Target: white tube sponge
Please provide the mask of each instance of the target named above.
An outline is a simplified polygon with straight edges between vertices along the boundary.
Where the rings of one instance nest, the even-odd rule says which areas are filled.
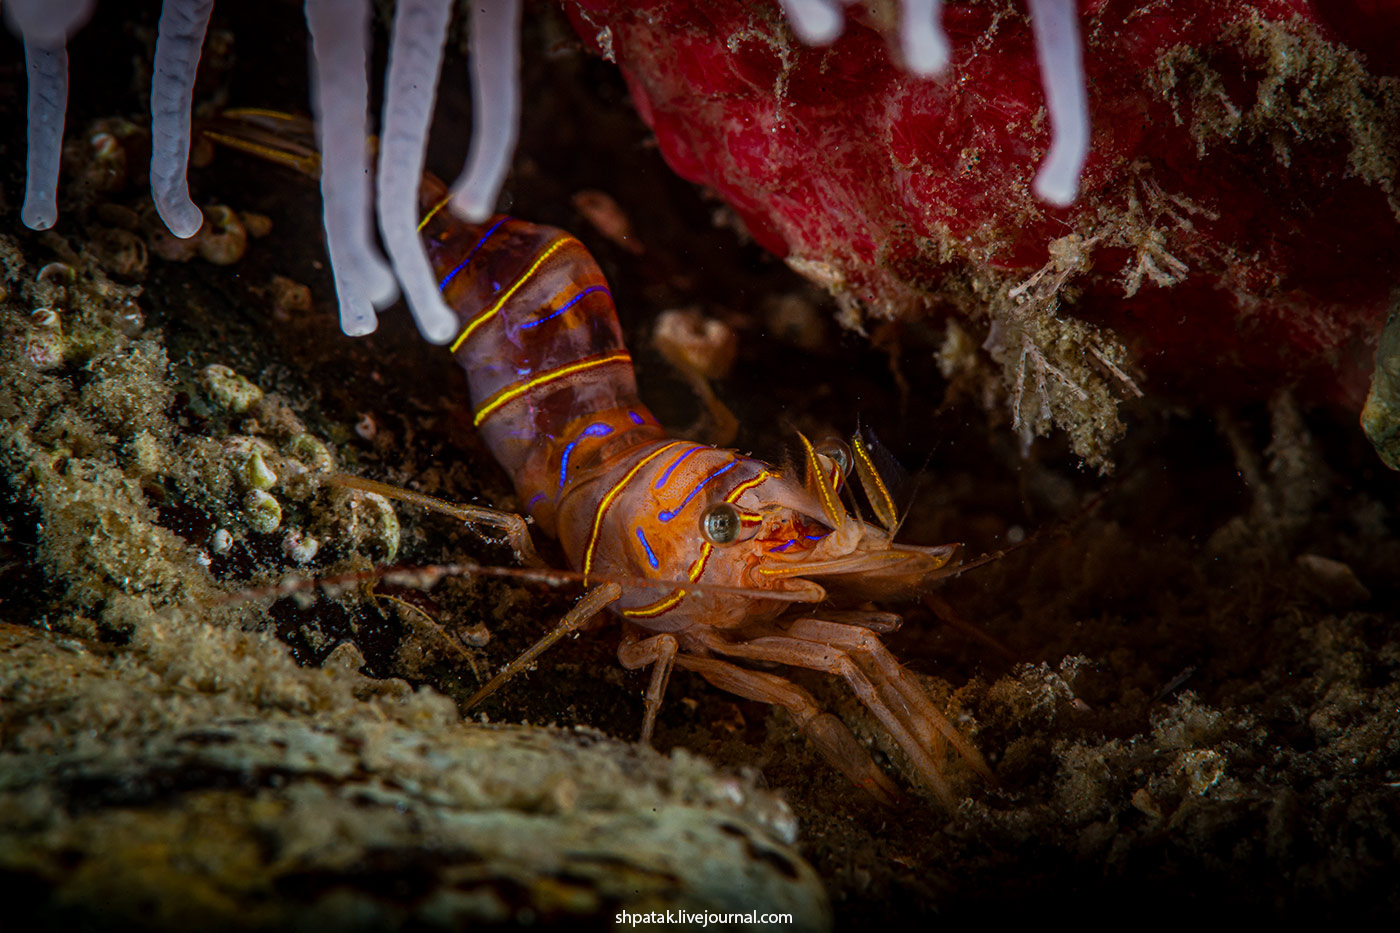
[[[1089,150],[1090,134],[1087,94],[1075,0],[1029,0],[1030,14],[1052,133],[1050,148],[1033,182],[1034,195],[1052,205],[1062,207],[1072,204],[1077,197],[1082,169]]]
[[[377,179],[378,220],[383,241],[420,332],[431,342],[446,343],[456,335],[457,316],[443,303],[418,234],[418,191],[424,164],[424,150],[436,92],[443,49],[452,5],[450,0],[399,0],[395,13],[386,84]]]
[[[29,228],[39,230],[50,229],[57,220],[56,192],[61,161],[62,138],[66,114],[68,60],[65,45],[68,36],[86,22],[91,13],[93,0],[9,0],[4,6],[5,16],[13,30],[19,33],[24,43],[28,89],[26,189],[20,220]]]
[[[28,83],[28,108],[26,186],[20,217],[25,226],[35,230],[48,230],[57,220],[56,193],[60,168],[62,141],[66,112],[68,58],[63,44],[53,49],[41,47],[26,39],[24,45]]]
[[[393,272],[372,242],[367,107],[368,96],[367,57],[371,8],[369,0],[306,0],[305,13],[311,38],[313,63],[312,94],[321,154],[321,185],[323,200],[323,222],[344,333],[360,337],[374,331],[377,325],[375,310],[393,303],[399,294]]]
[[[833,42],[843,31],[845,17],[836,0],[781,0],[781,6],[795,35],[804,43],[811,46],[825,46]]]
[[[96,0],[4,0],[3,12],[12,29],[17,32],[26,40],[46,48],[62,47],[68,38],[86,23],[91,15]]]
[[[520,0],[479,0],[472,4],[470,51],[473,104],[473,129],[466,167],[452,189],[454,214],[474,223],[482,222],[492,214],[515,149],[520,113],[519,40]]]
[[[214,0],[165,0],[160,18],[153,69],[151,102],[152,128],[151,188],[158,214],[175,236],[185,238],[193,236],[203,224],[202,214],[190,199],[186,175],[190,143],[193,88],[204,39]]]
[[[901,0],[901,15],[899,29],[901,49],[905,67],[914,74],[925,77],[939,75],[947,68],[950,58],[950,45],[941,25],[942,11],[942,0]]]

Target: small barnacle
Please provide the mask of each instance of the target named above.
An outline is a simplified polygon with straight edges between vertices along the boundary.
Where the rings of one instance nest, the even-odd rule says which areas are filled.
[[[86,165],[82,169],[80,183],[97,192],[112,192],[120,190],[125,184],[127,177],[127,157],[125,148],[117,137],[109,132],[95,132],[87,141],[88,148]]]
[[[102,263],[110,272],[124,279],[141,279],[145,277],[148,264],[148,254],[147,243],[134,234],[124,229],[109,228],[101,231],[94,237],[93,242]]]
[[[282,549],[296,564],[306,564],[314,558],[319,549],[319,543],[316,538],[303,533],[301,530],[293,528],[288,531],[282,540]]]
[[[300,433],[292,437],[286,444],[286,452],[315,472],[327,472],[334,469],[334,460],[328,446],[310,433]]]
[[[704,428],[698,425],[691,430],[703,432],[711,443],[721,446],[731,443],[738,430],[738,420],[716,395],[708,380],[725,378],[732,369],[737,354],[737,335],[732,327],[720,320],[707,317],[696,309],[666,311],[658,319],[653,331],[653,344],[690,384],[705,407],[710,427]]]
[[[231,550],[233,543],[233,535],[226,529],[221,527],[216,529],[211,535],[209,541],[209,550],[215,555],[222,555],[227,553]]]
[[[198,237],[183,238],[174,236],[159,218],[153,209],[148,209],[142,212],[142,227],[150,250],[162,259],[174,262],[187,262],[199,253],[201,244]]]
[[[738,338],[733,328],[719,319],[706,316],[697,309],[665,310],[657,319],[653,332],[653,343],[667,360],[683,372],[708,379],[724,379],[731,373],[736,358]]]
[[[1161,808],[1146,788],[1139,788],[1133,794],[1130,801],[1133,807],[1153,820],[1160,820],[1164,817]]]
[[[242,477],[245,485],[251,489],[260,490],[266,490],[271,488],[279,481],[276,473],[267,466],[261,451],[254,449],[245,460],[242,469]]]
[[[276,530],[280,525],[282,514],[281,506],[275,497],[264,491],[256,489],[248,493],[244,501],[245,516],[249,526],[254,531],[266,534]]]
[[[271,453],[271,446],[267,441],[260,437],[238,434],[225,437],[221,445],[230,457],[245,459],[253,452]]]
[[[293,458],[283,458],[279,468],[281,470],[280,491],[284,498],[299,502],[306,502],[316,495],[321,486],[316,474],[311,472],[304,464]]]
[[[243,413],[263,398],[262,390],[227,366],[220,364],[211,364],[199,372],[199,381],[211,401],[223,408],[234,413]]]
[[[58,284],[70,284],[76,281],[76,273],[72,266],[63,262],[52,262],[43,266],[36,275],[35,282],[48,282]]]
[[[61,334],[62,330],[61,319],[56,310],[51,307],[40,307],[33,310],[29,316],[29,324],[37,330],[50,331]]]
[[[65,340],[59,332],[39,330],[25,336],[23,346],[23,355],[36,369],[47,370],[61,366],[64,362],[66,354]]]
[[[322,668],[353,674],[359,672],[366,667],[367,662],[363,654],[355,644],[349,641],[342,641],[331,650],[322,663]],[[321,635],[321,639],[325,639],[325,635]]]
[[[212,205],[205,210],[204,222],[198,235],[200,255],[209,262],[220,265],[229,265],[242,259],[246,252],[248,235],[242,221],[233,209],[223,205]]]
[[[373,440],[378,432],[377,423],[372,414],[367,412],[362,414],[361,418],[356,423],[354,429],[357,435],[366,440]]]
[[[81,134],[76,134],[63,148],[63,166],[66,172],[71,168],[72,175],[79,186],[89,192],[102,193],[116,192],[124,188],[131,177],[131,166],[149,153],[150,143],[148,131],[141,126],[121,117],[95,119]]]
[[[765,301],[763,309],[763,323],[768,333],[779,339],[811,352],[819,352],[828,346],[831,340],[823,312],[809,299],[798,293],[788,293]]]
[[[376,493],[363,493],[356,496],[351,502],[352,513],[355,517],[353,533],[360,541],[376,545],[383,551],[385,560],[392,560],[397,552],[400,540],[400,526],[395,512],[386,498]]]
[[[42,305],[31,312],[22,336],[22,354],[38,370],[48,370],[62,365],[66,356],[66,348],[60,316],[54,308]]]
[[[278,320],[291,320],[294,316],[308,313],[312,307],[312,298],[310,290],[307,286],[281,275],[274,275],[271,281],[270,288],[274,317]]]

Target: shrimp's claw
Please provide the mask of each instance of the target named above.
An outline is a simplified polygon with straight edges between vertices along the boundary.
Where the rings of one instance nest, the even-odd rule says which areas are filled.
[[[772,674],[740,667],[717,659],[682,653],[675,658],[677,666],[697,672],[713,685],[736,695],[785,708],[801,731],[816,745],[824,757],[851,781],[881,803],[891,807],[897,806],[904,799],[897,787],[875,764],[871,757],[841,720],[822,709],[808,692],[790,681]]]
[[[875,634],[865,627],[813,618],[802,618],[774,633],[733,641],[716,632],[702,635],[704,647],[715,654],[757,662],[776,663],[833,674],[842,678],[908,757],[921,783],[951,812],[958,801],[944,777],[944,748],[949,744],[990,784],[996,778],[980,754],[934,705],[912,674],[896,660]],[[850,771],[848,750],[822,746],[827,757],[858,784],[865,784]],[[765,700],[792,708],[796,699],[775,690],[776,699]],[[753,693],[726,686],[748,697]],[[813,739],[821,746],[820,735]]]

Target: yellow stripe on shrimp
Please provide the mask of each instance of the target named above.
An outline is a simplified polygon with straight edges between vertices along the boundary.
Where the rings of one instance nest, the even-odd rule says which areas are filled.
[[[555,240],[539,255],[522,275],[486,309],[474,317],[450,346],[451,352],[456,352],[479,328],[497,315],[501,309],[524,283],[529,280],[550,257],[568,243],[577,242],[573,237],[565,235]]]

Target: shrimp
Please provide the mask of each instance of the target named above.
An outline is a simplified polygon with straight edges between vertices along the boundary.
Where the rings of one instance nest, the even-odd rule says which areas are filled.
[[[814,444],[801,434],[802,476],[739,453],[671,437],[641,401],[607,281],[584,245],[564,231],[497,214],[480,225],[461,222],[447,210],[448,192],[439,180],[425,175],[420,191],[420,233],[444,300],[459,318],[449,349],[468,375],[474,426],[513,481],[519,500],[536,528],[556,539],[588,590],[556,627],[482,686],[466,705],[483,701],[559,639],[584,627],[605,609],[621,619],[624,630],[617,657],[625,669],[651,668],[641,739],[649,743],[670,674],[678,667],[738,696],[781,706],[826,759],[858,786],[889,805],[901,798],[898,789],[842,721],[822,708],[809,692],[785,677],[750,665],[781,665],[833,674],[843,679],[908,757],[920,782],[950,809],[956,801],[943,775],[946,742],[989,782],[994,775],[971,743],[959,733],[878,637],[901,622],[892,612],[827,610],[830,595],[855,603],[918,593],[954,571],[958,545],[919,547],[895,542],[900,516],[873,447],[859,432],[849,445],[835,439]],[[539,566],[524,517],[485,508],[452,504],[366,479],[339,475],[332,482],[433,508],[503,533],[523,563]],[[866,495],[875,523],[846,508],[842,495],[853,472]],[[265,138],[248,150],[269,155]],[[237,146],[236,132],[219,139]]]

